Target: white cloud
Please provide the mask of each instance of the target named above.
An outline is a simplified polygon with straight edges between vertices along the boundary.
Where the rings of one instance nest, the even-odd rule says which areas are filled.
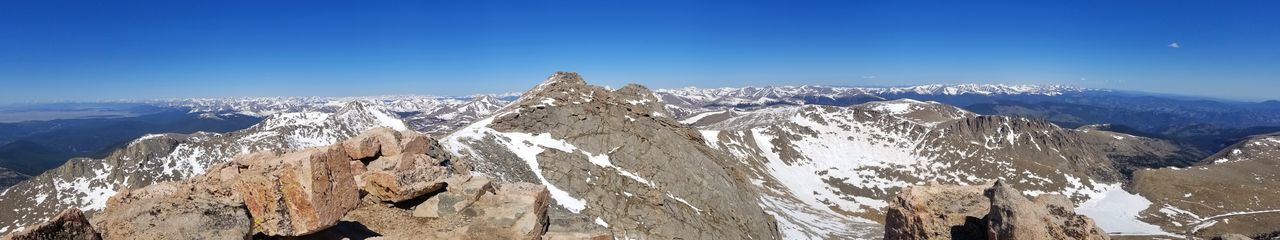
[[[1170,48],[1180,48],[1180,47],[1179,43],[1175,42],[1168,44],[1167,46]]]

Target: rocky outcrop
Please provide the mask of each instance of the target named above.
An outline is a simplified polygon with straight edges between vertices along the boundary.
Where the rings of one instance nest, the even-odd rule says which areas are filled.
[[[985,187],[979,186],[938,185],[908,187],[895,196],[886,210],[885,239],[979,239],[986,238],[985,223],[982,219],[989,213],[990,200],[983,195]],[[956,236],[957,233],[968,233],[972,235],[962,235]]]
[[[160,183],[142,188],[122,191],[109,199],[106,208],[94,216],[93,223],[105,239],[244,239],[253,232],[251,221],[239,194],[233,189],[233,185],[240,176],[243,166],[235,162],[216,166],[210,173],[185,181]]]
[[[119,191],[139,188],[158,183],[185,180],[210,172],[211,167],[231,161],[238,156],[256,152],[282,153],[334,144],[377,127],[404,128],[403,124],[381,106],[366,102],[350,102],[322,112],[301,111],[276,114],[249,128],[227,133],[157,134],[147,135],[131,142],[101,159],[75,158],[58,168],[52,169],[0,192],[0,220],[0,234],[50,218],[65,208],[79,208],[91,217],[106,206],[107,199]]]
[[[1031,201],[1002,181],[997,181],[988,188],[973,186],[926,185],[909,187],[898,194],[886,211],[885,239],[985,239],[998,240],[1023,239],[1110,239],[1108,235],[1095,225],[1090,218],[1073,213],[1073,204],[1063,195],[1043,194]]]
[[[997,181],[992,187],[984,192],[991,202],[990,212],[987,216],[988,232],[988,239],[999,240],[1034,239],[1067,239],[1100,240],[1111,239],[1104,231],[1096,226],[1092,220],[1086,216],[1078,215],[1073,212],[1074,207],[1072,203],[1062,195],[1046,194],[1038,196],[1033,200],[1026,199],[1021,193],[1005,184],[1001,181]]]
[[[108,239],[238,239],[279,237],[313,239],[362,238],[380,236],[395,239],[540,239],[547,229],[547,213],[550,193],[545,186],[526,183],[506,183],[494,181],[485,176],[454,172],[449,164],[455,158],[440,149],[435,140],[417,133],[377,129],[339,144],[282,154],[256,153],[210,168],[208,172],[188,180],[160,183],[141,188],[125,190],[107,200],[106,208],[90,221],[80,220],[88,233]],[[58,236],[53,239],[63,239],[86,231],[65,227],[14,237],[33,236]],[[54,224],[73,227],[76,222],[58,218]],[[363,185],[356,184],[358,178],[367,179]]]
[[[13,233],[0,239],[7,240],[47,240],[51,239],[72,240],[94,240],[101,239],[80,210],[72,208],[63,211],[51,220],[45,222],[34,226],[29,226],[26,230]]]
[[[359,200],[359,194],[348,155],[340,146],[307,150],[278,156],[258,154],[248,158],[248,167],[237,182],[235,189],[243,198],[245,204],[254,220],[254,226],[265,234],[280,236],[296,236],[308,234],[334,225],[341,217],[354,208]]]

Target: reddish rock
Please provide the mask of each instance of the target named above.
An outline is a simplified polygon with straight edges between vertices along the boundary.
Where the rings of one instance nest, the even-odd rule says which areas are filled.
[[[310,149],[266,159],[249,159],[249,169],[244,171],[236,187],[252,217],[256,228],[268,235],[283,236],[297,236],[315,232],[334,225],[349,211],[357,207],[359,195],[350,163],[350,156],[339,145],[334,147]]]

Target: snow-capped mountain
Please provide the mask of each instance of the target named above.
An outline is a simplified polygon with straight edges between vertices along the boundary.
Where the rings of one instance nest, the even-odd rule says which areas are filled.
[[[103,159],[74,158],[64,165],[11,187],[0,193],[0,234],[15,231],[22,226],[40,222],[67,208],[76,208],[90,212],[102,209],[109,197],[122,188],[136,188],[159,182],[184,179],[204,173],[209,166],[227,161],[238,155],[256,152],[281,152],[311,147],[329,145],[377,127],[387,127],[399,130],[407,130],[407,125],[384,107],[373,102],[353,101],[344,104],[331,112],[306,111],[282,113],[269,116],[260,123],[249,128],[224,134],[211,133],[179,134],[154,134],[137,139]]]
[[[155,100],[148,103],[169,107],[185,108],[195,113],[205,113],[213,115],[230,114],[238,114],[252,116],[267,116],[284,113],[313,112],[332,112],[351,102],[365,102],[377,105],[404,118],[405,122],[412,128],[418,131],[434,135],[443,135],[486,116],[511,102],[503,98],[512,98],[511,94],[478,94],[465,97],[445,97],[406,95],[396,96],[348,97],[270,97],[248,98],[222,98]]]
[[[924,96],[1055,96],[1071,93],[1103,90],[1079,88],[1059,85],[1014,85],[992,84],[965,84],[947,85],[936,84],[930,85],[895,87],[841,87],[806,85],[800,86],[743,87],[739,88],[704,88],[690,87],[675,89],[660,89],[655,91],[659,96],[677,116],[683,117],[695,113],[710,110],[730,108],[749,108],[783,104],[788,105],[813,104],[845,106],[866,102]]]
[[[509,179],[538,182],[548,185],[561,212],[552,217],[568,224],[552,225],[551,231],[592,231],[578,222],[640,237],[662,236],[642,229],[664,229],[668,226],[652,222],[655,215],[667,218],[689,212],[612,212],[607,209],[635,209],[629,199],[660,193],[653,201],[689,206],[695,214],[708,212],[707,191],[699,198],[684,192],[706,186],[685,186],[678,182],[719,182],[700,170],[701,179],[689,180],[678,172],[710,163],[725,171],[755,196],[751,202],[778,221],[778,231],[788,239],[874,238],[881,234],[882,211],[890,197],[903,187],[930,182],[977,185],[1002,178],[1028,195],[1060,193],[1081,204],[1122,191],[1123,176],[1113,164],[1112,156],[1155,153],[1159,148],[1134,146],[1167,146],[1159,140],[1100,130],[1066,129],[1045,121],[1018,117],[984,116],[942,103],[911,100],[875,101],[847,107],[811,105],[734,108],[696,114],[674,122],[661,94],[651,95],[632,86],[612,92],[587,86],[576,76],[556,75],[498,113],[447,136],[444,144],[456,153],[476,160],[474,170]],[[788,91],[759,90],[756,99],[780,97]],[[697,132],[683,137],[669,136],[668,132]],[[708,148],[684,146],[689,139]],[[1031,94],[1053,94],[1021,88]],[[691,94],[679,99],[701,99]],[[1150,234],[1166,234],[1157,229]]]
[[[455,104],[451,103],[446,106],[427,112],[422,112],[409,116],[405,117],[406,122],[410,124],[412,128],[418,131],[432,135],[442,136],[476,121],[491,115],[510,103],[510,101],[502,100],[494,96],[483,95],[473,98],[466,102]]]
[[[505,180],[545,184],[552,200],[546,236],[616,236],[628,238],[793,239],[861,239],[881,237],[887,201],[905,187],[930,183],[978,185],[999,179],[1026,195],[1061,194],[1079,206],[1075,211],[1093,218],[1103,230],[1114,233],[1175,236],[1210,236],[1221,232],[1265,234],[1257,226],[1280,221],[1280,207],[1272,203],[1279,183],[1280,136],[1256,136],[1198,162],[1204,153],[1158,137],[1130,135],[1105,124],[1065,128],[1041,118],[979,114],[937,99],[1085,99],[1098,90],[1059,86],[947,85],[877,88],[807,86],[650,90],[637,84],[615,89],[591,86],[575,73],[557,73],[522,95],[479,95],[461,98],[410,96],[331,98],[245,98],[168,100],[153,103],[212,115],[237,114],[268,117],[250,128],[229,133],[155,134],[142,137],[102,159],[77,159],[0,193],[0,235],[48,218],[65,208],[77,208],[93,214],[119,189],[189,178],[237,155],[265,151],[280,152],[331,144],[376,127],[411,129],[443,137],[442,146],[461,157],[451,167]],[[1189,165],[1185,168],[1146,169]]]

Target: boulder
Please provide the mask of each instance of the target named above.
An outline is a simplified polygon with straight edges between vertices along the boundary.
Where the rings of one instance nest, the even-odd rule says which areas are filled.
[[[137,189],[124,190],[109,199],[106,207],[94,216],[93,223],[105,239],[245,239],[252,234],[252,222],[239,196],[231,190],[241,166],[234,162],[213,167],[208,174],[190,180],[179,182],[164,182]]]
[[[363,183],[361,186],[366,192],[382,201],[391,202],[399,202],[416,198],[428,193],[440,190],[445,187],[446,183],[442,180],[450,175],[447,167],[435,166],[424,166],[415,169],[392,171],[371,171],[367,172],[361,176]]]
[[[344,150],[350,159],[367,159],[382,156],[398,155],[401,151],[400,144],[400,134],[389,128],[375,128],[342,142],[341,145]]]
[[[474,219],[471,224],[454,232],[461,233],[470,239],[540,239],[548,220],[546,214],[548,208],[549,192],[545,186],[528,183],[510,183],[500,185],[495,194],[485,196],[481,198],[470,207],[462,211],[461,215]]]
[[[496,194],[490,179],[484,176],[469,176],[463,176],[453,177],[446,179],[447,187],[447,191],[435,195],[413,208],[413,216],[417,217],[436,218],[453,215],[469,207],[486,194]]]
[[[981,239],[986,238],[985,223],[983,219],[989,211],[990,202],[982,193],[986,187],[982,186],[930,185],[907,187],[891,200],[890,205],[886,210],[886,218],[885,239]]]
[[[315,148],[277,156],[261,155],[248,160],[248,167],[239,178],[235,189],[241,196],[253,219],[254,226],[264,234],[278,236],[298,236],[315,232],[334,225],[348,212],[358,206],[359,194],[350,162],[351,158],[343,148],[337,145],[325,148]]]
[[[1075,214],[1072,202],[1063,195],[1043,194],[1030,201],[1020,192],[1000,181],[996,182],[986,189],[976,186],[956,186],[938,185],[914,186],[906,188],[895,196],[886,211],[885,228],[885,239],[985,239],[996,240],[1019,239],[1082,239],[1097,240],[1110,238],[1090,218]]]
[[[1038,239],[1110,239],[1108,235],[1094,224],[1092,220],[1087,217],[1075,214],[1072,205],[1065,197],[1053,195],[1041,195],[1034,201],[1026,199],[1021,193],[1000,181],[998,181],[984,193],[990,200],[991,204],[989,213],[987,217],[988,231],[988,239],[997,240]]]
[[[413,208],[413,214],[387,204],[365,204],[348,216],[350,220],[359,222],[371,230],[391,239],[541,239],[546,230],[549,193],[545,186],[528,183],[492,183],[487,177],[475,176],[467,177],[461,176],[448,179],[453,183],[443,192],[433,195],[423,203]],[[435,214],[431,217],[420,217],[426,213]],[[452,200],[433,200],[447,197]]]
[[[78,209],[70,208],[63,211],[50,220],[44,222],[33,226],[29,226],[23,231],[12,233],[0,239],[9,240],[38,240],[55,239],[78,240],[94,240],[101,239],[99,235],[93,228],[82,212]]]

